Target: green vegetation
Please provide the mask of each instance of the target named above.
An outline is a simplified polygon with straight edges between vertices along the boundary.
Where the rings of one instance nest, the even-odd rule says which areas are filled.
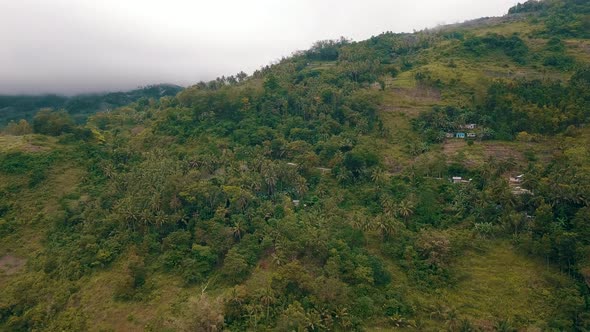
[[[590,7],[585,1],[559,0],[520,4],[505,17],[409,34],[386,33],[358,43],[347,40],[325,41],[248,76],[243,73],[197,84],[173,95],[135,101],[114,110],[91,115],[85,123],[76,122],[67,108],[42,109],[27,120],[11,122],[0,139],[0,329],[14,331],[44,330],[255,331],[396,330],[504,331],[527,330],[581,331],[590,329],[590,129],[589,60],[578,54],[587,37],[581,29]],[[447,137],[459,133],[476,134],[465,139]]]
[[[165,96],[173,96],[181,90],[179,86],[162,84],[158,85],[149,86],[126,92],[118,92],[102,94],[88,94],[69,97],[53,95],[33,96],[18,96],[0,95],[0,127],[10,125],[11,121],[17,121],[21,119],[31,121],[33,117],[40,109],[47,108],[58,110],[63,110],[69,114],[78,123],[82,123],[86,121],[87,117],[98,112],[106,111],[132,103],[136,102],[143,105],[148,105],[151,99],[158,99]]]
[[[425,132],[429,140],[433,142],[442,142],[445,132],[455,132],[460,130],[460,126],[467,123],[476,123],[480,125],[480,137],[486,138],[513,139],[520,133],[525,132],[537,134],[552,134],[563,132],[570,126],[577,126],[584,125],[590,122],[590,111],[586,106],[590,101],[590,68],[576,70],[567,85],[557,81],[545,81],[536,80],[530,81],[522,80],[494,82],[489,88],[486,99],[482,105],[475,105],[474,109],[459,109],[449,106],[444,109],[434,108],[432,112],[424,113],[414,123],[416,129]]]

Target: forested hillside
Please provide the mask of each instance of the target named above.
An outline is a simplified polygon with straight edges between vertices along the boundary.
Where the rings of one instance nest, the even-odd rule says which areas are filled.
[[[590,2],[578,0],[530,1],[510,9],[505,17],[483,19],[414,33],[385,33],[357,43],[344,39],[323,41],[248,76],[242,73],[189,87],[172,96],[137,102],[91,116],[79,125],[65,111],[44,109],[28,122],[14,122],[0,137],[0,330],[13,331],[442,331],[589,331],[590,327]]]
[[[126,92],[115,92],[100,94],[92,94],[78,95],[70,97],[54,95],[31,96],[23,95],[0,95],[0,127],[6,126],[12,121],[17,122],[22,119],[30,121],[37,112],[41,109],[49,108],[54,109],[62,109],[68,113],[76,123],[81,123],[85,122],[88,116],[100,112],[107,111],[136,102],[147,104],[150,98],[157,99],[167,96],[174,96],[183,88],[173,85],[160,84],[145,87]]]

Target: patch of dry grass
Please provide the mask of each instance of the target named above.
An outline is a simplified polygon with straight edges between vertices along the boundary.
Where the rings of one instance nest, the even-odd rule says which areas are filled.
[[[30,152],[41,152],[48,151],[56,147],[57,138],[39,135],[30,135],[20,136],[4,135],[0,134],[0,153],[5,152],[13,151]]]
[[[561,291],[555,284],[556,279],[563,286],[573,287],[573,283],[555,269],[517,253],[508,242],[501,241],[489,241],[482,252],[469,252],[464,255],[453,268],[461,277],[457,286],[452,289],[442,290],[438,299],[447,306],[456,309],[459,316],[468,318],[483,325],[487,322],[495,322],[499,319],[505,319],[522,324],[531,328],[538,327],[542,328],[555,309],[554,304],[549,302],[552,293]]]

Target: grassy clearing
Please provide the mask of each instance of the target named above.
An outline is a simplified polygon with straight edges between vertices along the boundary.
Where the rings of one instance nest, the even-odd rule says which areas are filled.
[[[25,143],[24,137],[22,136],[18,136],[0,135],[0,152],[4,152],[12,150],[21,148]]]
[[[11,206],[9,215],[5,216],[5,220],[18,226],[17,231],[4,237],[0,243],[0,256],[7,254],[13,254],[24,259],[35,256],[42,248],[42,243],[47,228],[46,221],[62,217],[63,211],[59,201],[65,196],[76,192],[80,182],[85,175],[84,170],[68,165],[60,165],[49,171],[46,181],[34,188],[27,188],[27,177],[0,175],[1,183],[0,190],[12,186],[22,187],[18,194],[18,199],[14,200],[14,205]]]
[[[335,67],[336,63],[335,61],[329,62],[323,62],[319,61],[317,62],[313,62],[309,64],[308,68],[314,70],[326,70]]]
[[[555,269],[517,253],[507,241],[489,241],[480,252],[470,251],[460,258],[453,270],[460,276],[460,282],[452,289],[441,290],[438,300],[448,306],[457,310],[460,316],[478,321],[481,325],[501,319],[505,319],[530,328],[537,327],[544,327],[545,321],[555,309],[555,304],[548,301],[553,293],[558,292],[560,287],[573,287],[572,281],[562,275]]]
[[[468,145],[466,140],[454,139],[448,139],[440,146],[440,150],[434,148],[433,151],[440,151],[446,155],[448,162],[455,162],[463,165],[469,168],[476,168],[482,165],[490,159],[498,161],[513,162],[516,167],[525,168],[532,161],[540,161],[545,163],[550,161],[560,139],[552,139],[541,137],[537,137],[535,141],[528,142],[514,141],[516,142],[500,141],[474,141],[473,145]]]
[[[410,120],[415,117],[431,108],[430,101],[405,95],[399,91],[386,91],[384,95],[384,100],[383,105],[379,112],[379,117],[382,121],[388,133],[385,137],[378,139],[372,143],[380,152],[383,161],[388,171],[394,173],[398,172],[409,165],[412,158],[408,153],[406,147],[410,142],[415,142],[420,141],[418,134],[413,131],[411,127]]]
[[[407,71],[401,73],[393,79],[387,81],[387,88],[396,89],[412,89],[417,87],[417,82],[414,76],[416,74],[412,71]]]
[[[23,188],[18,195],[20,199],[16,201],[12,211],[16,212],[15,217],[29,222],[39,217],[39,215],[45,216],[52,215],[62,210],[59,202],[62,197],[75,192],[81,180],[85,175],[85,171],[81,169],[68,165],[61,165],[48,172],[46,181],[37,187],[33,188]]]
[[[498,142],[494,141],[480,142],[475,142],[469,146],[465,140],[451,139],[444,142],[442,151],[447,157],[449,162],[455,162],[466,166],[475,168],[483,165],[487,160],[492,159],[498,161],[512,161],[521,165],[526,162],[521,152],[514,145],[507,142]]]
[[[575,288],[574,283],[554,268],[535,260],[517,253],[509,242],[501,240],[483,240],[478,242],[479,249],[466,252],[452,265],[453,272],[458,278],[458,282],[452,287],[438,289],[430,294],[414,290],[407,295],[420,309],[420,314],[412,319],[416,322],[416,328],[396,329],[389,327],[387,322],[377,322],[367,331],[409,331],[420,330],[433,331],[446,330],[465,319],[471,321],[474,326],[486,331],[491,330],[498,321],[505,320],[515,327],[530,331],[545,329],[552,313],[559,309],[552,300],[563,288]],[[392,260],[382,257],[397,286],[404,288],[412,286],[405,274]],[[378,251],[370,249],[373,254],[379,255]]]
[[[154,275],[148,279],[146,287],[154,290],[143,299],[136,301],[119,301],[114,299],[115,283],[124,275],[124,267],[119,264],[108,270],[99,272],[91,277],[87,277],[81,282],[83,286],[78,296],[78,305],[89,322],[94,324],[88,327],[90,331],[147,331],[177,330],[172,328],[176,323],[176,319],[180,313],[180,306],[187,301],[190,297],[200,293],[198,287],[184,287],[180,281],[168,275]]]
[[[570,39],[572,40],[566,40],[565,42],[567,46],[567,54],[575,58],[576,61],[582,63],[590,63],[590,40],[576,40]]]
[[[33,152],[41,152],[48,151],[56,147],[56,138],[38,135],[13,136],[11,135],[0,135],[0,153],[12,151]]]
[[[500,24],[488,25],[484,25],[475,29],[471,30],[474,34],[478,36],[482,36],[491,33],[495,33],[500,35],[509,36],[514,34],[525,35],[529,34],[541,28],[543,26],[540,24],[533,24],[528,20],[522,20],[515,22],[511,20],[505,20],[505,22]]]
[[[382,155],[387,164],[396,163],[406,164],[409,157],[403,148],[404,144],[412,139],[415,134],[410,129],[409,119],[407,115],[401,112],[389,111],[391,112],[383,111],[380,116],[385,126],[389,132],[389,136],[377,140]]]

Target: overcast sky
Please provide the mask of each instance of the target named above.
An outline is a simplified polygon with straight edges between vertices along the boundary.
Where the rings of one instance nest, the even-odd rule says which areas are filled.
[[[328,0],[60,0],[0,0],[0,94],[25,93],[54,93],[67,94],[131,89],[141,85],[160,83],[173,83],[185,86],[243,70],[249,73],[296,50],[307,49],[314,41],[344,36],[360,41],[384,31],[405,32],[486,16],[501,16],[519,0],[364,0],[360,1]]]

